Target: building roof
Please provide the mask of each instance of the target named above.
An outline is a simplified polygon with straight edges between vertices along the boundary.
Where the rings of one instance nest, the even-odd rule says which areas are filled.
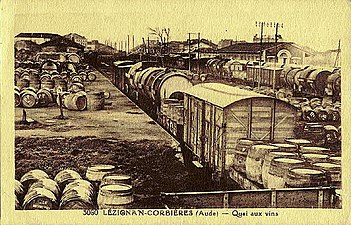
[[[218,50],[219,53],[254,53],[258,54],[259,53],[261,48],[261,44],[258,42],[237,42],[229,46],[219,49]],[[274,55],[274,52],[276,47],[278,48],[283,47],[287,45],[291,46],[305,52],[309,54],[314,54],[314,52],[312,49],[300,46],[292,42],[276,42],[278,43],[272,42],[263,42],[262,45],[262,51],[267,51],[267,55]]]
[[[70,33],[66,35],[63,36],[66,37],[72,36],[77,37],[82,39],[86,39],[87,38],[83,36],[76,33]]]
[[[271,98],[271,97],[257,93],[252,91],[246,90],[231,86],[219,83],[202,83],[192,87],[185,91],[185,93],[203,100],[218,106],[224,108],[235,102],[245,99],[252,98],[256,97]]]
[[[261,44],[259,43],[245,42],[237,42],[232,45],[219,49],[218,48],[218,52],[224,52],[222,53],[229,52],[248,53],[259,53],[261,46]],[[268,42],[270,43],[262,43],[262,50],[264,50],[272,48],[276,46],[282,45],[284,43],[277,42],[279,43],[272,42]]]
[[[41,47],[52,46],[57,46],[61,45],[69,47],[74,47],[80,49],[84,49],[84,46],[81,45],[69,39],[60,36],[60,37],[52,39],[52,40],[45,42],[40,45]]]
[[[54,38],[61,37],[60,35],[52,33],[20,33],[15,36],[17,38],[21,37],[24,38],[24,37],[29,38],[52,38],[50,39]]]

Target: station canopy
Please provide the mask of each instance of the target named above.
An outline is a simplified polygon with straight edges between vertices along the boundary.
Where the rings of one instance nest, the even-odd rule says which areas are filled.
[[[271,98],[271,97],[251,91],[219,83],[204,83],[193,86],[185,91],[186,94],[193,96],[206,101],[210,103],[218,106],[224,108],[235,102],[245,99],[257,97],[267,98]]]

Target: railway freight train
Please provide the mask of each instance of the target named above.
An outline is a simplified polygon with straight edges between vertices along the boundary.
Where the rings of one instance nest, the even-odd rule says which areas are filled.
[[[297,166],[301,167],[301,171],[308,171],[312,174],[302,174],[303,179],[315,173],[319,174],[322,169],[312,165],[320,160],[326,163],[331,163],[332,158],[339,158],[341,153],[340,149],[332,149],[316,145],[310,140],[297,139],[294,130],[299,119],[298,108],[282,100],[255,92],[247,89],[219,83],[204,83],[193,85],[189,76],[182,71],[178,70],[159,67],[158,62],[144,62],[120,61],[114,63],[115,71],[113,82],[118,87],[147,112],[151,114],[158,122],[162,126],[178,140],[181,146],[186,164],[201,168],[217,176],[213,177],[226,177],[230,174],[239,174],[255,184],[263,187],[262,174],[262,164],[266,154],[268,155],[270,151],[283,152],[288,159],[278,166],[285,166],[284,170],[290,166],[290,161],[298,162]],[[319,185],[326,185],[326,180],[321,176]],[[276,187],[272,183],[270,187],[280,188],[281,184]],[[337,186],[339,177],[335,178]],[[237,171],[232,173],[227,171]]]
[[[275,65],[272,63],[262,63],[259,66],[259,62],[239,60],[231,60],[211,59],[206,63],[207,72],[212,75],[215,79],[219,79],[237,81],[243,81],[248,85],[257,85],[259,83],[263,86],[271,87],[277,90],[280,89],[292,93],[289,95],[298,96],[306,96],[323,98],[326,97],[330,97],[334,101],[340,101],[341,93],[341,72],[339,68],[333,69],[322,69],[311,66],[291,65]]]

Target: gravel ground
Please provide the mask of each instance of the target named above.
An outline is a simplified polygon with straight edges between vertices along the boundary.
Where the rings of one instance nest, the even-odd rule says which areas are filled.
[[[213,190],[220,190],[222,187],[208,180],[202,180],[194,173],[189,173],[176,155],[176,151],[170,147],[161,142],[145,140],[136,141],[114,140],[110,140],[93,137],[53,138],[36,138],[16,137],[15,144],[16,145],[15,156],[16,179],[18,180],[28,171],[34,169],[40,169],[44,171],[53,179],[58,172],[65,169],[72,169],[76,171],[84,178],[88,166],[94,164],[111,164],[116,166],[116,172],[126,174],[132,176],[135,201],[132,208],[160,208],[164,207],[160,200],[160,192],[206,191]]]

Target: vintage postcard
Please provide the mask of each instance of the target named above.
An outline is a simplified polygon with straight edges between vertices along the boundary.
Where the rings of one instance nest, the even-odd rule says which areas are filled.
[[[349,0],[320,1],[242,0],[201,1],[197,0],[134,0],[79,1],[59,0],[7,0],[1,2],[1,179],[1,224],[274,224],[346,224],[351,220],[350,211],[349,122],[351,4]]]

